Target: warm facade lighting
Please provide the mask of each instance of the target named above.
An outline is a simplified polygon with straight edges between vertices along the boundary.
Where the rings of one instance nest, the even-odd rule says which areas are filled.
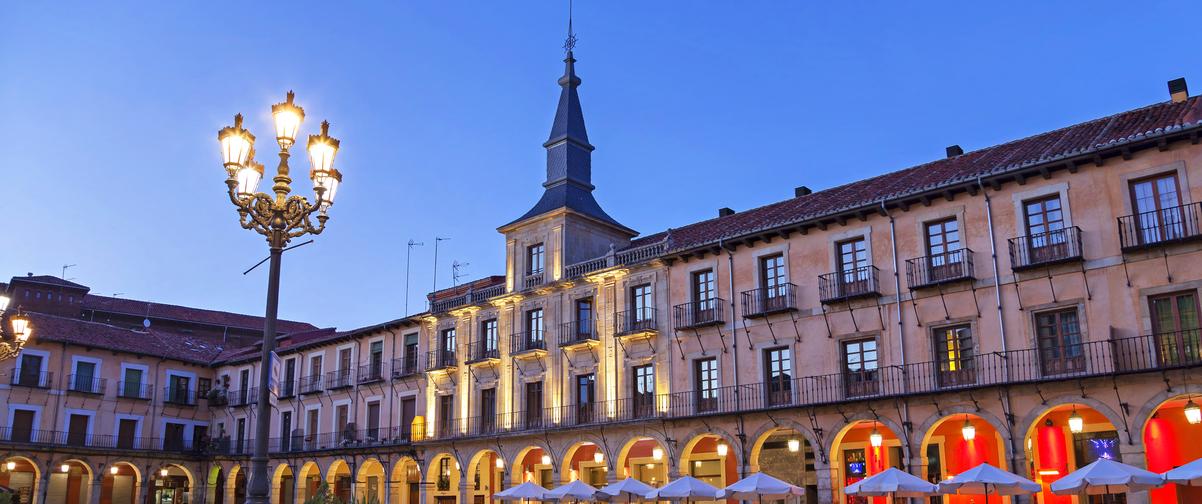
[[[593,455],[593,460],[594,462],[599,464],[603,462],[604,458],[604,456],[602,452],[598,450]]]
[[[294,92],[289,91],[286,96],[286,101],[272,106],[272,114],[275,125],[277,141],[282,149],[289,149],[295,142],[296,137],[304,117],[304,113],[303,109],[293,103],[294,97]]]
[[[1202,409],[1197,404],[1193,402],[1191,397],[1187,402],[1183,409],[1184,415],[1188,423],[1194,425],[1202,423]]]
[[[118,467],[114,466],[111,466],[110,469],[110,474],[115,475],[117,475],[119,470],[118,471]]]
[[[800,448],[800,440],[796,439],[789,439],[787,442],[787,446],[789,451],[795,453],[799,452]]]
[[[160,476],[165,478],[166,477],[168,476],[168,469],[166,468],[162,468],[160,471]]]
[[[964,423],[961,430],[963,439],[966,441],[970,441],[974,440],[976,435],[976,431],[975,427],[971,422],[966,416]]]
[[[716,450],[719,457],[726,457],[729,451],[729,446],[724,443],[719,443]]]
[[[652,456],[653,460],[657,461],[661,461],[663,459],[664,453],[662,449],[657,447],[652,450]]]
[[[1068,417],[1068,425],[1071,432],[1075,434],[1083,432],[1084,425],[1084,421],[1082,417],[1078,414],[1074,407],[1072,414]]]
[[[6,463],[6,469],[9,471],[14,471],[16,467],[15,461],[11,461],[11,460]]]
[[[60,471],[63,473],[68,473],[70,469],[70,465],[65,463],[60,466]]]
[[[550,465],[551,463],[551,459],[549,455],[542,455],[541,460],[541,464],[544,465]]]
[[[875,427],[869,436],[869,441],[871,446],[875,448],[881,447],[883,443],[883,437],[879,431]]]
[[[497,458],[495,461],[495,467],[498,469],[504,469],[504,462],[501,458]]]
[[[1044,476],[1056,475],[1060,474],[1060,471],[1056,469],[1043,469],[1038,471],[1038,474]]]

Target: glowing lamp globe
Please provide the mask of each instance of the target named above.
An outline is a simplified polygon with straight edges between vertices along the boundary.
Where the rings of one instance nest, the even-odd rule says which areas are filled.
[[[881,447],[883,443],[883,437],[879,431],[875,427],[869,436],[870,445],[875,448]]]
[[[1202,409],[1190,399],[1187,402],[1183,410],[1185,418],[1189,424],[1196,425],[1202,422]]]
[[[16,467],[16,465],[15,461],[8,461],[6,464],[6,469],[9,471],[14,471]]]
[[[272,106],[272,114],[276,132],[276,139],[281,148],[286,150],[293,145],[304,118],[304,112],[302,108],[294,104],[294,92],[289,91],[286,96],[286,101]]]
[[[110,469],[110,474],[115,475],[117,475],[119,471],[117,466],[111,466]]]
[[[1084,426],[1084,421],[1082,417],[1074,409],[1072,413],[1068,419],[1068,424],[1069,428],[1072,433],[1082,433]]]
[[[652,457],[654,461],[659,461],[663,459],[664,453],[662,449],[657,447],[652,450]]]
[[[719,443],[716,450],[719,457],[726,457],[729,451],[729,446],[724,443]]]
[[[503,469],[504,467],[504,462],[502,459],[498,458],[495,461],[495,467],[498,469]]]
[[[219,129],[218,137],[223,164],[231,176],[236,173],[237,169],[244,165],[249,158],[254,144],[255,136],[242,128],[243,119],[241,114],[236,114],[234,126]]]
[[[6,296],[0,295],[0,311],[7,309],[7,307],[10,302],[10,298]]]
[[[799,452],[800,448],[800,440],[796,439],[789,439],[787,442],[787,447],[789,452],[795,453]]]
[[[598,451],[596,451],[593,456],[593,461],[598,464],[603,462],[604,458],[604,456],[602,452]]]
[[[160,471],[160,476],[163,477],[167,477],[168,475],[168,469],[166,468],[162,468]]]
[[[309,156],[312,170],[319,173],[328,172],[333,169],[334,161],[336,155],[340,144],[339,140],[328,135],[329,124],[328,121],[323,121],[321,127],[321,134],[317,135],[310,135],[308,139],[307,149]]]
[[[264,166],[251,158],[242,167],[237,170],[237,183],[235,191],[238,196],[243,198],[253,196],[257,190],[258,186],[264,175]]]
[[[974,440],[976,435],[976,431],[975,427],[970,420],[966,419],[963,426],[961,430],[963,439],[966,441],[970,441]]]
[[[70,469],[70,466],[65,463],[60,466],[60,471],[63,473],[68,473]]]
[[[332,169],[328,172],[324,173],[315,171],[310,174],[314,184],[317,195],[318,204],[324,208],[328,207],[333,204],[338,189],[342,180],[342,174],[336,169]]]
[[[10,322],[11,328],[14,334],[19,340],[26,336],[30,329],[29,319],[26,315],[17,314],[10,317]]]

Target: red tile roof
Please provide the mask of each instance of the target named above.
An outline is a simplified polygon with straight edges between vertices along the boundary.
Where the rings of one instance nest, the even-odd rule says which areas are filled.
[[[431,293],[427,294],[428,300],[434,301],[451,298],[465,294],[470,290],[474,291],[505,283],[506,277],[503,275],[494,275],[469,282],[453,287],[444,289]]]
[[[139,330],[128,329],[95,322],[38,313],[29,312],[33,333],[33,341],[38,343],[56,342],[162,358],[207,365],[222,351],[221,337],[198,335],[185,332],[170,331],[155,327]]]
[[[721,239],[734,238],[869,206],[875,206],[885,201],[964,183],[974,179],[1065,159],[1187,128],[1197,128],[1202,117],[1202,99],[1192,97],[1178,103],[1164,102],[960,155],[927,163],[753,209],[668,230],[668,251],[683,251],[716,243]]]
[[[262,317],[221,311],[150,302],[146,301],[93,295],[89,294],[84,298],[83,309],[128,314],[144,317],[177,320],[226,327],[232,327],[259,330],[263,328],[264,321]],[[316,326],[308,323],[285,320],[279,320],[276,325],[279,332],[285,333],[314,330]]]

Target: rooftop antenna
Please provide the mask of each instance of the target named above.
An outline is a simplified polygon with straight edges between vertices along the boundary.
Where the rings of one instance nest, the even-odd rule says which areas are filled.
[[[452,238],[437,237],[436,235],[434,250],[434,261],[433,284],[433,292],[437,292],[437,279],[438,257],[438,253],[439,243],[442,241],[448,241]]]
[[[467,272],[465,271],[465,267],[470,265],[470,263],[461,263],[457,260],[453,262],[452,266],[453,274],[453,281],[455,286],[457,286],[461,277],[466,276]]]
[[[574,34],[572,20],[573,0],[569,0],[568,34],[563,47],[565,51],[570,53],[576,45],[577,39]]]
[[[121,296],[125,294],[124,292],[115,292],[111,294],[111,297],[116,298]]]
[[[61,279],[66,280],[67,280],[66,276],[66,272],[70,267],[74,267],[78,265],[75,264],[64,264],[62,267],[62,273],[60,277]]]
[[[417,246],[423,246],[424,242],[417,242],[413,239],[409,239],[407,245],[405,283],[405,300],[404,313],[407,317],[409,313],[408,309],[410,288],[409,290],[410,270],[410,258],[413,248]]]

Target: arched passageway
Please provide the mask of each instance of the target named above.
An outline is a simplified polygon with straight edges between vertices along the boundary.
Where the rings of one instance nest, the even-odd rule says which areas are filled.
[[[412,458],[404,457],[393,466],[390,481],[390,501],[395,504],[419,504],[421,473],[419,465]]]
[[[554,469],[552,457],[542,447],[531,446],[525,448],[518,453],[512,470],[511,483],[515,485],[527,481],[531,481],[551,489],[554,485],[553,477]]]
[[[1202,457],[1202,417],[1202,409],[1193,396],[1179,396],[1165,401],[1158,405],[1143,427],[1143,439],[1148,470],[1161,473]],[[1170,484],[1150,492],[1149,497],[1152,504],[1169,504],[1202,502],[1202,487],[1189,487]]]
[[[293,504],[295,501],[295,479],[291,468],[286,464],[279,464],[276,468],[273,474],[272,482],[271,500],[272,504]]]
[[[653,486],[660,486],[667,480],[668,474],[669,457],[663,445],[656,440],[648,437],[631,439],[619,452],[617,468],[619,479],[631,477]]]
[[[102,478],[100,502],[111,504],[136,504],[141,480],[139,472],[133,464],[126,462],[114,462],[109,465]]]
[[[1103,496],[1091,496],[1088,502],[1076,503],[1073,496],[1059,496],[1051,493],[1049,485],[1067,474],[1100,458],[1122,460],[1119,434],[1114,425],[1106,416],[1087,405],[1070,403],[1052,407],[1043,412],[1028,428],[1024,445],[1032,479],[1042,484],[1044,488],[1038,497],[1041,504],[1098,504],[1109,501]]]
[[[934,483],[938,482],[984,463],[1008,470],[1005,447],[1001,434],[992,424],[976,414],[962,413],[945,416],[937,420],[925,433],[919,454],[923,467],[920,475]],[[942,500],[947,504],[972,504],[981,499],[977,496],[949,495]]]
[[[607,484],[607,463],[604,452],[599,446],[591,442],[577,442],[566,451],[560,474],[560,483],[566,483],[578,479],[588,484],[599,488]]]
[[[695,436],[685,444],[679,465],[680,473],[694,477],[718,488],[722,488],[738,480],[739,476],[737,456],[731,442],[716,434],[707,433]]]
[[[792,428],[782,427],[767,431],[757,439],[750,456],[750,468],[752,472],[761,472],[806,489],[806,499],[802,502],[817,502],[817,480],[815,466],[815,456],[813,448],[806,437]]]
[[[906,457],[901,440],[892,429],[878,421],[870,420],[862,420],[853,422],[842,429],[836,437],[832,445],[831,460],[832,488],[836,502],[844,502],[848,504],[884,504],[886,498],[870,498],[843,495],[843,489],[847,486],[891,467],[904,468]]]
[[[427,504],[458,504],[461,479],[461,467],[457,460],[449,454],[443,452],[433,458],[427,471]]]
[[[353,488],[352,487],[352,474],[349,466],[343,459],[337,459],[327,468],[326,482],[334,496],[343,501],[348,502],[352,499]]]

